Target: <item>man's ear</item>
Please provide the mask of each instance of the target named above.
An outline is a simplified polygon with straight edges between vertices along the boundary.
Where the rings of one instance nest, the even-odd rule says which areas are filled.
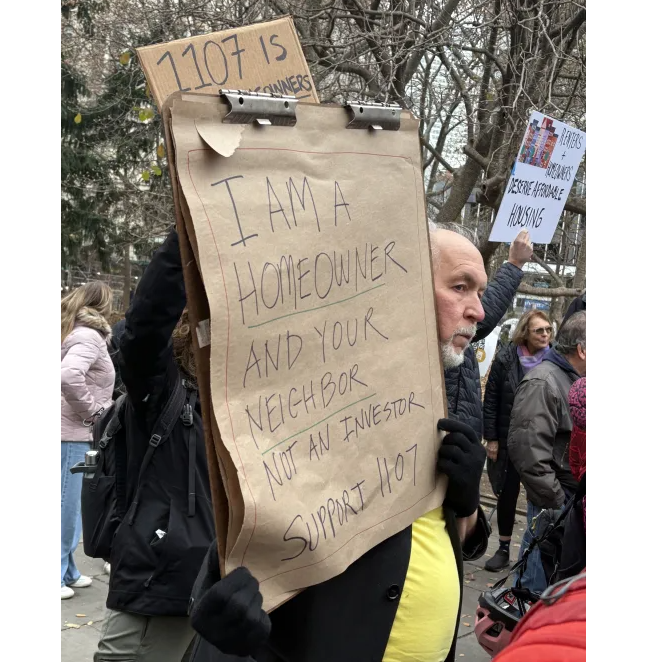
[[[577,351],[578,355],[581,360],[585,360],[586,358],[586,350],[581,346],[583,345],[579,344],[577,346]]]

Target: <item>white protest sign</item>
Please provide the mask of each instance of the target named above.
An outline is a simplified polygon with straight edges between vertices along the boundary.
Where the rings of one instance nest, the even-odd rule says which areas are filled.
[[[502,328],[501,326],[497,326],[487,337],[474,343],[475,352],[479,367],[480,377],[481,378],[485,377],[496,353],[497,344]]]
[[[566,124],[535,111],[532,115],[504,194],[489,240],[500,242],[512,242],[522,228],[529,231],[532,242],[539,244],[551,242],[585,150],[585,133]]]

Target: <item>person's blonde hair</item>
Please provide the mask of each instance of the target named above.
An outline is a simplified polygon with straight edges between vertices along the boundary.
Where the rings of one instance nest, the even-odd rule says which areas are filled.
[[[511,340],[512,343],[518,346],[525,344],[528,339],[530,330],[530,322],[533,317],[539,317],[549,324],[552,328],[551,336],[553,336],[553,326],[551,320],[542,310],[532,309],[525,313],[520,319],[516,327]]]
[[[77,288],[61,300],[61,343],[71,333],[76,323],[96,329],[106,336],[110,335],[111,329],[106,319],[111,313],[113,295],[112,290],[107,284],[101,281],[91,281]]]

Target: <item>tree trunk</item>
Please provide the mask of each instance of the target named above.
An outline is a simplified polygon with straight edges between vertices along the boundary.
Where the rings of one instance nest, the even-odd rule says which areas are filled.
[[[467,157],[464,166],[454,174],[451,191],[448,200],[443,206],[436,219],[438,224],[455,222],[461,213],[470,195],[480,178],[482,171],[482,165],[471,157]],[[475,145],[470,145],[484,160],[488,156],[492,133],[492,126],[481,130]]]
[[[491,257],[487,260],[485,260],[485,264],[486,268],[488,281],[490,282],[494,276],[496,272],[506,259],[508,255],[508,248],[505,244],[489,242],[496,247]]]
[[[124,277],[122,301],[122,308],[125,313],[127,311],[130,304],[131,276],[131,269],[130,252],[131,246],[130,243],[125,245],[124,254]]]
[[[561,245],[556,257],[555,273],[564,280],[564,266],[566,262],[566,254],[568,249],[570,220],[569,215],[564,215],[562,221],[559,221],[558,231],[562,233]],[[557,297],[552,301],[550,309],[550,317],[560,324],[563,318],[565,297]]]
[[[471,193],[481,174],[482,170],[481,166],[469,157],[459,173],[456,173],[453,179],[452,186],[448,200],[439,212],[436,218],[436,222],[440,224],[456,222],[460,215]]]
[[[564,315],[564,309],[565,299],[563,296],[554,298],[551,304],[550,311],[550,318],[560,324]]]
[[[575,275],[573,283],[573,287],[579,289],[584,289],[586,278],[586,228],[584,227],[577,260]]]

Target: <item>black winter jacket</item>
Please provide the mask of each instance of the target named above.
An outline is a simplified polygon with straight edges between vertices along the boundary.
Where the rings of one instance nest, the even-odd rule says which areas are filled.
[[[502,349],[494,359],[486,385],[483,404],[484,439],[491,441],[498,441],[502,448],[506,447],[512,409],[517,388],[524,375],[517,353],[517,346],[513,342]]]
[[[459,420],[471,426],[481,440],[482,436],[482,406],[479,367],[472,344],[465,350],[463,363],[458,368],[445,369],[445,383],[449,417]],[[505,263],[497,272],[483,294],[482,303],[486,316],[478,325],[475,341],[481,340],[490,334],[505,314],[512,301],[523,274],[522,270],[510,263]]]
[[[111,551],[111,569],[107,608],[145,615],[186,616],[192,587],[215,532],[199,401],[195,405],[193,421],[196,454],[195,471],[195,515],[188,517],[189,489],[189,448],[191,428],[178,419],[166,441],[157,447],[140,484],[139,502],[135,511],[133,501],[140,469],[154,427],[180,375],[172,353],[171,336],[184,308],[186,300],[177,233],[173,231],[155,255],[143,276],[126,317],[126,323],[120,346],[121,372],[128,394],[120,416],[125,433],[128,461],[126,493],[129,510],[115,534]],[[158,529],[167,533],[161,538],[155,533]],[[132,525],[128,519],[133,511],[135,515]]]

